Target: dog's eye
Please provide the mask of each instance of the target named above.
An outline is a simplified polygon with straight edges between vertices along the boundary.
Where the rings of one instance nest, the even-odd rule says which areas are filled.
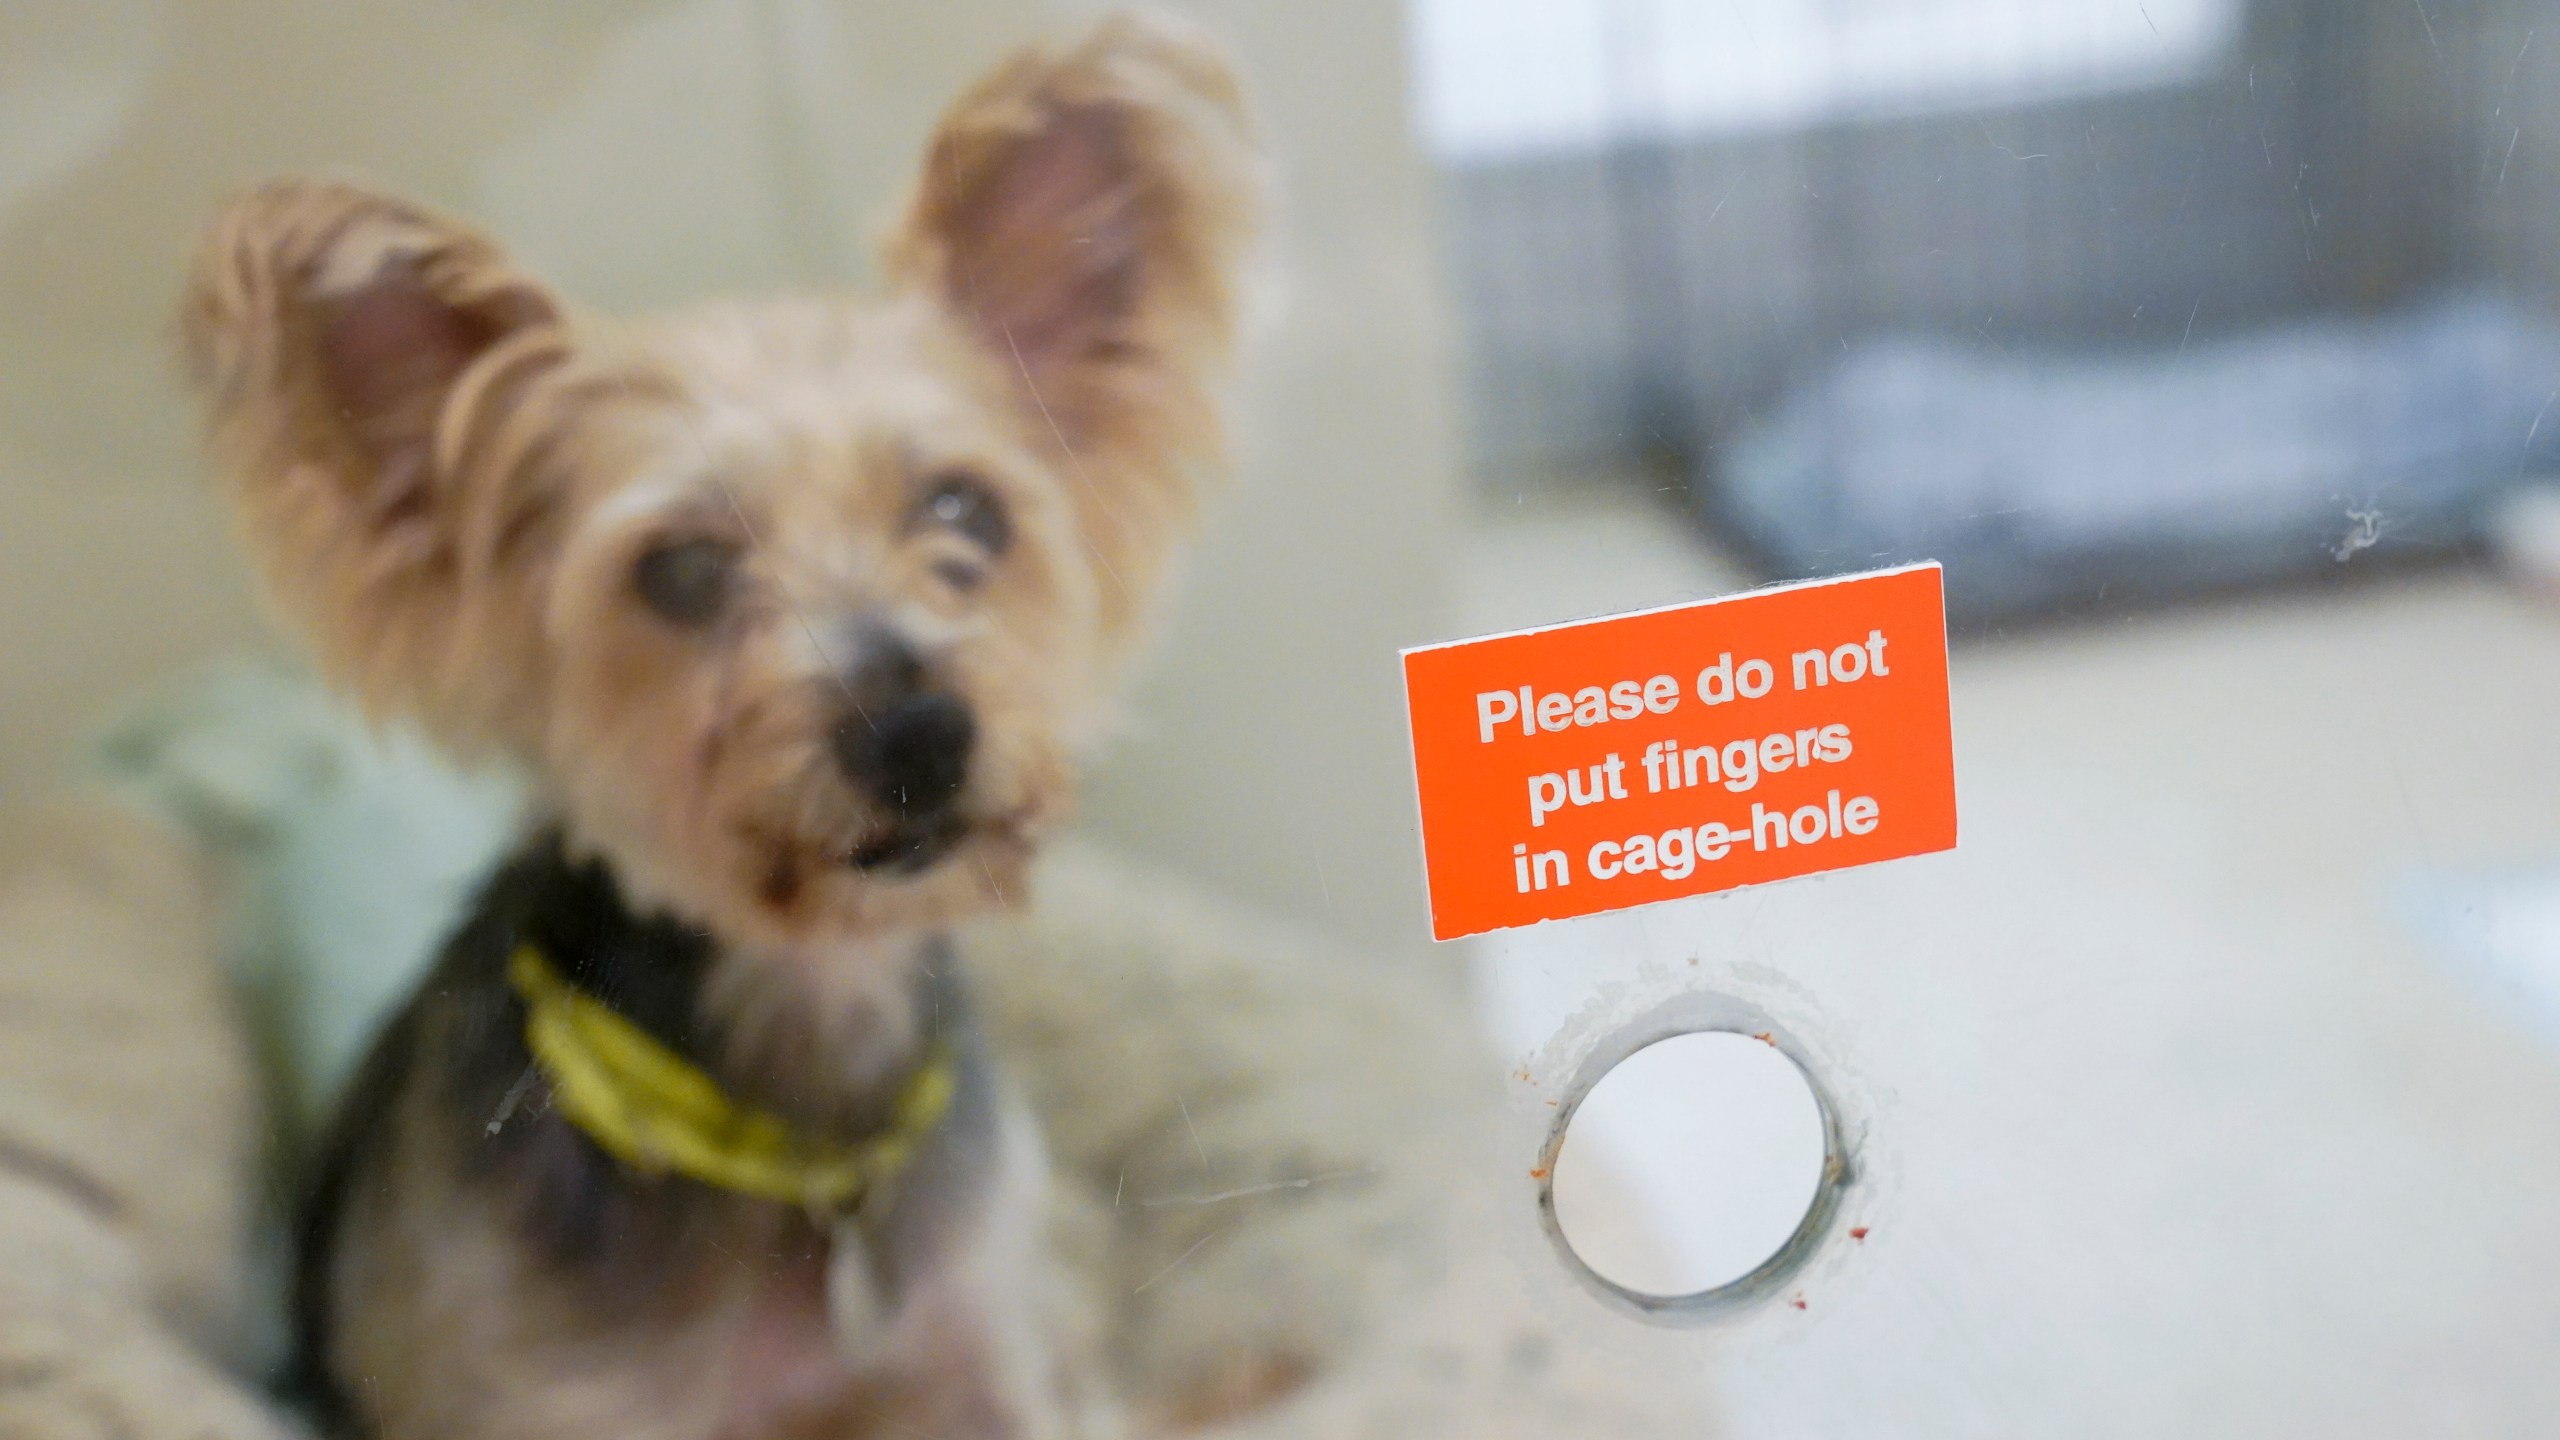
[[[991,556],[1002,554],[1011,539],[1011,522],[1004,505],[983,480],[966,472],[952,471],[936,476],[925,491],[916,511],[916,523],[946,529],[970,539]]]
[[[662,618],[679,625],[700,626],[714,619],[723,608],[732,584],[737,552],[727,542],[711,539],[688,539],[659,545],[643,553],[634,566],[634,585],[643,601]]]

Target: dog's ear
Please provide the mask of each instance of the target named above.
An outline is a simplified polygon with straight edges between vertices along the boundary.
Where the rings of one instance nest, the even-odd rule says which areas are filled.
[[[1032,434],[1074,453],[1088,526],[1115,550],[1133,546],[1142,564],[1187,514],[1189,472],[1222,458],[1214,392],[1233,342],[1242,258],[1258,216],[1262,171],[1234,78],[1216,51],[1189,30],[1162,18],[1115,16],[1068,45],[1030,52],[1002,66],[952,106],[930,141],[915,197],[888,253],[892,276],[928,290],[970,329],[1017,385]]]
[[[342,183],[286,180],[247,194],[219,217],[199,249],[181,317],[193,376],[208,401],[214,449],[230,480],[244,534],[279,607],[315,641],[325,665],[376,712],[403,712],[467,747],[497,739],[537,678],[530,555],[546,501],[526,452],[537,445],[513,411],[530,378],[559,363],[566,350],[559,304],[478,233],[422,209]]]

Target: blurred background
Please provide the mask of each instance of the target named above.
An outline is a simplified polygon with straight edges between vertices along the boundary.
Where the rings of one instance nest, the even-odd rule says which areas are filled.
[[[1242,477],[1220,502],[1120,743],[1089,786],[1086,827],[1115,844],[1402,964],[1471,963],[1506,1060],[1535,1053],[1570,1015],[1695,961],[1687,983],[1788,996],[1863,1107],[1867,1237],[1778,1305],[1696,1340],[1732,1435],[2539,1435],[2560,1394],[2560,618],[2560,3],[2518,0],[1220,0],[1186,6],[1231,39],[1263,111],[1283,186],[1275,303],[1241,389]],[[278,169],[349,169],[477,218],[572,295],[605,310],[864,280],[871,242],[940,103],[1004,49],[1094,8],[1029,0],[569,0],[348,6],[321,0],[16,0],[0,20],[0,800],[53,787],[115,704],[199,662],[269,647],[195,457],[169,319],[191,238],[223,193]],[[1431,951],[1425,933],[1395,653],[1401,646],[1913,558],[1948,563],[1964,842],[1956,853]],[[1670,1251],[1717,1224],[1681,1193],[1636,1188],[1626,1223]]]

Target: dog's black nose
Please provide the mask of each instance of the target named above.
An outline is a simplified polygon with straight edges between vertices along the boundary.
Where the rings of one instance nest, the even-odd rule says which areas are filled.
[[[975,719],[968,705],[956,694],[927,688],[925,666],[903,642],[883,639],[866,645],[863,659],[846,681],[847,704],[833,735],[835,759],[848,780],[878,802],[908,816],[929,813],[950,805],[965,787],[975,739]]]
[[[872,781],[876,798],[906,814],[938,810],[955,800],[966,783],[968,763],[976,734],[972,712],[958,697],[945,693],[927,693],[899,702],[877,721],[877,769]]]

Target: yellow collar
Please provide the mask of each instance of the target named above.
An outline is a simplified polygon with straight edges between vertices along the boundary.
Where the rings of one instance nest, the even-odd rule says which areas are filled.
[[[610,1155],[643,1173],[678,1173],[718,1188],[825,1212],[849,1209],[898,1177],[948,1108],[956,1085],[956,1065],[948,1042],[934,1042],[895,1100],[888,1130],[856,1144],[831,1143],[796,1134],[783,1118],[736,1101],[707,1074],[598,999],[571,986],[536,947],[526,943],[514,951],[507,973],[527,1008],[526,1043],[551,1086],[555,1107]]]

